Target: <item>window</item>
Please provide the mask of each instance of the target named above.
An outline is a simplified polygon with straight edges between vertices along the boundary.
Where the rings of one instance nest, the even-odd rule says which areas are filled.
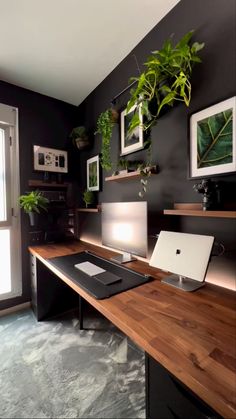
[[[19,194],[19,164],[18,153],[17,122],[17,109],[4,105],[0,104],[0,274],[0,300],[5,299],[20,295],[22,290],[21,266],[20,243],[20,214],[17,202]]]

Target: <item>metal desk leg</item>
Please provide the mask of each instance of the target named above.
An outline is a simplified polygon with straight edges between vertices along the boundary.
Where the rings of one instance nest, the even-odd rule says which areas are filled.
[[[83,307],[84,303],[83,299],[79,294],[79,318],[80,330],[81,330],[85,329],[83,327]]]

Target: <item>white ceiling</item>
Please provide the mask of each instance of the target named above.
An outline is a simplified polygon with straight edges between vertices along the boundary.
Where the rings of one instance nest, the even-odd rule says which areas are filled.
[[[83,100],[122,60],[165,15],[177,4],[179,0],[35,0],[0,0],[0,79],[67,102],[76,105],[80,104]]]

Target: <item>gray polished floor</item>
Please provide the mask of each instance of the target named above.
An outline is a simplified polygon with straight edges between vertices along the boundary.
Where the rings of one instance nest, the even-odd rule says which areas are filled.
[[[85,321],[86,330],[80,331],[77,318],[71,313],[53,320],[38,323],[30,310],[0,318],[0,418],[145,418],[145,400],[144,355],[134,344],[129,341],[113,326],[106,320],[91,313]]]

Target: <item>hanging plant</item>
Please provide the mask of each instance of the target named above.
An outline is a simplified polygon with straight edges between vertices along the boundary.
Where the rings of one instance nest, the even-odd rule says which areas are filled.
[[[79,149],[80,151],[89,147],[90,145],[89,137],[85,127],[83,126],[80,126],[73,128],[69,137],[72,141],[73,145]]]
[[[100,115],[97,122],[97,129],[95,133],[96,134],[100,134],[102,137],[101,160],[100,160],[102,168],[107,171],[111,170],[112,168],[111,155],[110,157],[111,142],[112,132],[114,124],[118,121],[118,114],[115,110],[110,108],[100,114]]]
[[[190,42],[194,31],[189,31],[174,47],[171,39],[168,39],[160,50],[154,51],[144,64],[146,68],[144,72],[138,77],[131,79],[137,82],[136,88],[131,89],[131,97],[127,105],[126,111],[128,112],[135,105],[142,103],[142,113],[144,117],[143,130],[146,131],[156,124],[162,110],[168,106],[172,107],[176,101],[184,102],[188,107],[191,99],[191,85],[190,78],[194,64],[202,62],[197,53],[204,47],[204,43],[195,42],[190,46]],[[129,125],[129,131],[130,135],[139,124],[139,119],[137,113],[135,113]]]

